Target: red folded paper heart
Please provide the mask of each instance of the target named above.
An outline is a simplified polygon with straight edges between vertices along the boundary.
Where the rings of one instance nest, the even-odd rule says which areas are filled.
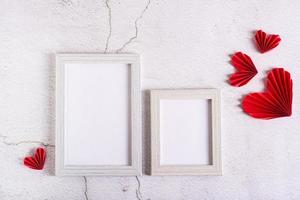
[[[251,116],[255,118],[264,119],[271,119],[280,117],[284,117],[291,116],[292,112],[293,85],[293,83],[289,73],[282,68],[275,68],[268,73],[267,82],[267,87],[265,92],[261,93],[251,93],[247,95],[244,99],[242,103],[242,107],[244,111]]]
[[[231,61],[232,65],[236,68],[237,72],[236,72],[230,76],[229,81],[229,82],[231,85],[239,87],[244,85],[247,83],[257,74],[257,70],[250,57],[247,55],[241,52],[237,52],[232,56]]]
[[[271,34],[267,35],[266,33],[261,30],[258,30],[255,35],[255,39],[257,48],[261,53],[264,53],[278,46],[281,40],[280,36],[278,35]]]
[[[46,152],[44,148],[37,148],[33,157],[26,157],[24,160],[24,165],[32,169],[38,170],[42,170],[44,167],[45,162],[46,158]]]

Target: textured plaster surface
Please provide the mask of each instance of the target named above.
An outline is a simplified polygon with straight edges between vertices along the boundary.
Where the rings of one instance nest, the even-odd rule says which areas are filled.
[[[250,1],[234,0],[223,1],[209,0],[86,0],[0,0],[0,7],[0,200],[102,200],[180,200],[184,199],[199,200],[300,200],[300,194],[300,77],[300,13],[300,1],[272,0],[254,0]],[[222,136],[223,176],[213,177],[152,177],[145,175],[141,177],[75,177],[63,178],[54,176],[54,83],[55,73],[54,55],[58,52],[129,52],[142,54],[143,123],[144,153],[144,172],[149,171],[149,140],[150,136],[149,111],[149,88],[178,88],[213,87],[222,89]],[[293,117],[267,121],[255,120],[242,113],[238,102],[247,92],[261,91],[266,72],[275,66],[282,66],[291,73],[294,81]],[[241,88],[230,87],[226,82],[227,76],[234,71],[229,62],[229,55],[240,50],[250,55],[257,66],[259,73],[249,84]],[[266,54],[259,54],[255,49],[252,42],[253,31],[260,27],[269,32],[282,35],[282,42],[278,48]],[[22,159],[41,144],[47,147],[48,158],[44,172],[29,170],[22,165]]]

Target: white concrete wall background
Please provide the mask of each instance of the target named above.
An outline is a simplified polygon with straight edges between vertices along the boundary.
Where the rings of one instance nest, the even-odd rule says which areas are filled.
[[[274,1],[260,0],[245,1],[239,0],[220,1],[214,0],[152,0],[146,9],[147,0],[109,0],[107,6],[105,0],[49,0],[45,1],[23,0],[0,0],[0,136],[0,199],[9,200],[63,200],[68,199],[77,200],[120,200],[145,199],[158,200],[206,199],[226,200],[245,199],[300,200],[300,106],[299,80],[300,74],[300,13],[300,1],[272,0]],[[33,141],[41,141],[53,145],[54,137],[54,52],[104,52],[107,43],[107,52],[133,52],[142,54],[142,87],[144,92],[143,105],[145,171],[149,166],[149,100],[147,90],[151,88],[214,87],[222,89],[222,147],[224,175],[219,177],[156,177],[144,176],[140,178],[140,188],[136,177],[95,177],[87,178],[86,186],[82,177],[61,178],[53,176],[54,147],[47,147],[49,157],[45,170],[41,172],[29,170],[22,165],[22,160],[33,148],[40,146]],[[248,92],[261,91],[264,87],[262,81],[265,76],[265,72],[275,66],[282,66],[291,73],[294,81],[293,117],[266,121],[257,120],[244,115],[239,107],[239,99]],[[229,62],[229,55],[240,49],[252,57],[260,73],[246,87],[234,88],[226,83],[227,75],[234,71]],[[252,41],[253,31],[260,27],[268,32],[280,34],[283,40],[280,46],[268,53],[262,55],[255,50]],[[135,37],[135,21],[138,28],[138,38]],[[85,185],[87,189],[87,198],[85,194]]]

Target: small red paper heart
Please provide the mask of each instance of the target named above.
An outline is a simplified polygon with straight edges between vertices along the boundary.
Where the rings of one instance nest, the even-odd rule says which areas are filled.
[[[250,57],[247,55],[241,52],[237,52],[232,56],[231,61],[232,65],[236,68],[237,72],[236,72],[230,76],[229,81],[229,82],[232,86],[236,86],[239,87],[244,85],[250,81],[257,73],[257,70]]]
[[[42,170],[44,167],[45,162],[46,158],[46,152],[44,148],[37,148],[33,157],[26,157],[24,160],[24,165],[32,169],[38,170]]]
[[[266,33],[261,30],[258,30],[255,35],[255,39],[257,48],[261,53],[264,53],[278,46],[281,40],[280,36],[278,35],[271,34],[267,35]]]
[[[271,119],[280,117],[284,117],[291,116],[292,112],[293,85],[293,83],[289,73],[282,68],[275,68],[268,74],[267,81],[267,87],[266,92],[260,93],[252,93],[247,95],[244,99],[242,103],[242,107],[244,112],[255,118],[264,119]]]

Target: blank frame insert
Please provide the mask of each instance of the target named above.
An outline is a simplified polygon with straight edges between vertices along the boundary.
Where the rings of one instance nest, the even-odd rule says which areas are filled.
[[[198,99],[182,99],[178,100],[174,99],[162,99],[160,102],[160,147],[161,151],[160,162],[163,165],[191,165],[195,164],[202,165],[210,165],[210,160],[211,148],[209,144],[211,132],[210,128],[211,124],[210,115],[210,100]]]
[[[64,109],[65,135],[65,149],[64,153],[66,165],[129,165],[130,161],[130,150],[129,146],[130,136],[130,129],[129,84],[130,80],[129,72],[130,68],[125,64],[120,63],[116,64],[109,63],[87,64],[75,64],[65,64],[65,105]],[[89,156],[86,152],[97,152],[97,156]]]
[[[185,90],[151,90],[151,155],[151,173],[155,175],[221,175],[220,134],[220,112],[219,91],[215,89],[189,89]]]
[[[56,87],[57,91],[56,102],[56,175],[76,175],[80,176],[85,175],[141,175],[141,124],[140,97],[139,56],[131,54],[58,54],[56,58],[57,64],[57,82]]]

